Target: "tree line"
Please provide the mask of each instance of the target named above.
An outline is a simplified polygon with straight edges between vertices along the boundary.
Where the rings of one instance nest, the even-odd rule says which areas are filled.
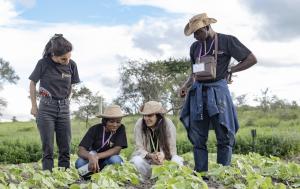
[[[4,89],[3,88],[3,84],[6,82],[9,83],[16,84],[19,79],[20,79],[18,75],[16,74],[15,70],[11,67],[9,62],[4,60],[5,59],[0,58],[0,90]],[[7,101],[3,98],[0,97],[0,116],[2,115],[1,111],[7,106]]]
[[[189,59],[177,59],[171,58],[167,60],[147,61],[149,60],[130,60],[121,64],[119,71],[120,77],[120,87],[118,95],[113,102],[121,106],[127,114],[135,114],[139,112],[139,109],[142,104],[147,101],[152,100],[160,101],[166,108],[167,106],[169,112],[177,115],[183,103],[183,99],[178,96],[178,91],[180,87],[189,75],[191,71],[191,65]],[[77,104],[78,108],[77,110],[72,112],[72,115],[77,119],[84,120],[87,127],[90,118],[92,118],[107,105],[104,98],[101,96],[99,92],[93,93],[90,89],[83,85],[79,86],[75,86],[72,90],[71,100]],[[268,88],[261,90],[261,94],[253,100],[259,103],[258,107],[265,112],[280,108],[298,108],[298,105],[296,101],[288,102],[271,94],[270,90]],[[8,62],[0,58],[0,89],[2,89],[2,85],[6,82],[15,84],[19,80],[19,76],[15,72]],[[247,109],[252,108],[247,103],[247,94],[237,96],[233,95],[234,102],[239,109]],[[1,109],[8,105],[4,98],[0,98],[0,116],[1,114]],[[16,121],[16,117],[12,118]]]
[[[114,102],[120,105],[124,108],[127,113],[132,114],[138,113],[139,107],[146,101],[153,100],[160,101],[164,106],[169,108],[172,112],[176,114],[181,106],[183,100],[178,95],[178,91],[183,81],[187,78],[190,73],[191,66],[189,60],[185,59],[168,59],[170,60],[155,61],[151,62],[146,60],[142,61],[129,61],[121,65],[120,70],[120,82],[121,86],[120,90],[119,95]]]

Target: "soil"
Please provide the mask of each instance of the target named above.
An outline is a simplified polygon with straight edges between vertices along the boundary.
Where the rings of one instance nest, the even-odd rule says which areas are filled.
[[[148,180],[138,186],[131,185],[130,183],[125,185],[124,187],[127,189],[149,189],[154,185],[156,181],[152,179],[153,180]],[[208,183],[207,184],[209,189],[224,189],[223,185],[220,184],[214,181],[210,180],[204,182]]]
[[[125,188],[128,189],[149,189],[154,185],[156,181],[152,179],[153,180],[148,180],[143,183],[142,182],[139,186],[135,186],[130,184],[125,185]]]

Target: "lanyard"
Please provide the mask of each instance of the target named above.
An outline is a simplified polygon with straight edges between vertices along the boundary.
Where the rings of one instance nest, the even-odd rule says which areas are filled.
[[[105,138],[105,128],[103,128],[102,142],[102,145],[99,150],[103,148],[107,143],[108,145],[113,134],[111,131],[109,138],[105,141],[104,142]]]
[[[154,152],[158,152],[158,143],[159,141],[157,137],[157,139],[156,148],[154,144],[154,138],[153,140],[154,136],[152,136],[151,131],[150,132],[150,139],[152,147],[154,150]],[[154,131],[153,134],[154,135]]]
[[[210,51],[214,43],[214,39],[215,40],[214,38],[212,42],[211,42],[209,50],[206,52],[206,40],[205,43],[205,51],[203,55],[201,55],[202,53],[202,45],[201,43],[200,51],[198,57],[199,61],[200,59],[200,58],[207,55]]]

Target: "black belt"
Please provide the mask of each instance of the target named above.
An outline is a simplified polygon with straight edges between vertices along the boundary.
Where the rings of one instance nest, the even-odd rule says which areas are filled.
[[[54,100],[64,100],[69,99],[67,97],[65,98],[52,97],[49,98],[52,98]]]
[[[41,99],[41,101],[48,103],[61,104],[67,104],[69,103],[69,99],[67,98],[60,98],[46,97],[42,96]]]

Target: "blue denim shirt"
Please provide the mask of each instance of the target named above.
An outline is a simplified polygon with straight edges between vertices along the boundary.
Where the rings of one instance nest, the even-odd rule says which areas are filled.
[[[219,119],[219,123],[225,126],[231,133],[235,134],[238,130],[239,126],[237,118],[237,114],[230,95],[226,80],[223,79],[216,82],[211,83],[207,83],[195,82],[192,86],[187,95],[187,97],[180,115],[180,119],[187,130],[189,129],[190,125],[190,120],[198,121],[199,120],[203,120],[203,99],[202,88],[207,87],[207,99],[206,103],[209,117],[213,116],[217,114]]]

